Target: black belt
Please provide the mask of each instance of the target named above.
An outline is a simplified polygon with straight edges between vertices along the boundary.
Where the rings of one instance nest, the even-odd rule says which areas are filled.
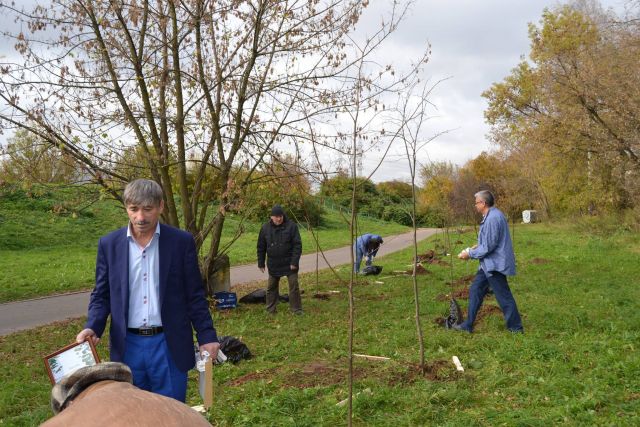
[[[127,331],[137,335],[146,336],[152,336],[163,332],[163,327],[161,326],[154,326],[150,327],[132,328],[127,328]]]

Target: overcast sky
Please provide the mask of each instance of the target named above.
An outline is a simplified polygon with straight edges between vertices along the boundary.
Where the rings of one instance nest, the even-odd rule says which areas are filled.
[[[420,162],[449,161],[461,165],[482,152],[492,148],[487,138],[489,129],[484,120],[483,112],[487,104],[480,94],[496,82],[503,80],[514,66],[529,52],[528,23],[538,23],[545,8],[557,6],[560,2],[543,0],[416,0],[410,13],[397,32],[384,47],[390,59],[397,55],[414,57],[424,50],[427,42],[431,43],[432,55],[426,69],[426,75],[432,82],[447,79],[437,87],[430,100],[438,107],[431,113],[437,117],[429,121],[430,127],[426,129],[426,134],[450,130],[433,142],[422,152]],[[409,175],[405,159],[396,154],[390,156],[372,178],[377,182],[395,179],[409,180]],[[388,0],[374,0],[363,18],[365,24],[380,22],[380,5],[388,4]],[[380,153],[372,152],[365,155],[363,172],[368,175],[380,159]],[[602,0],[603,6],[613,8],[620,13],[623,8],[624,0]],[[12,43],[0,43],[0,56],[10,57],[14,55]],[[7,14],[0,15],[0,24],[5,29],[15,24],[7,21]],[[32,0],[25,0],[16,4],[36,3]]]
[[[481,153],[492,148],[487,136],[489,129],[482,116],[487,104],[480,94],[496,82],[502,81],[529,51],[528,23],[538,24],[545,8],[557,6],[560,2],[541,0],[417,0],[410,14],[392,40],[390,50],[406,54],[417,53],[423,48],[426,39],[432,44],[432,57],[425,70],[433,82],[448,78],[436,88],[431,100],[438,108],[431,113],[438,116],[430,121],[430,128],[434,133],[445,130],[452,130],[429,144],[420,157],[421,162],[436,161],[449,161],[461,165]],[[410,179],[405,160],[398,156],[391,156],[375,174],[372,179],[377,182],[395,179]],[[364,161],[364,174],[370,172],[379,159],[373,154],[368,154]],[[624,0],[608,0],[600,2],[605,8],[612,7],[618,12],[622,11]]]

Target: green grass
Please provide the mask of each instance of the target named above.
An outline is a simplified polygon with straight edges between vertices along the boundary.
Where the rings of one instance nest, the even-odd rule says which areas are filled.
[[[640,235],[627,232],[595,234],[573,225],[542,225],[518,226],[514,237],[519,274],[510,281],[527,332],[523,335],[507,333],[499,313],[481,319],[472,335],[445,330],[434,321],[447,313],[448,303],[436,298],[453,290],[446,282],[475,272],[478,263],[454,260],[453,267],[430,265],[431,274],[419,276],[420,310],[430,374],[424,379],[414,369],[418,359],[411,277],[388,277],[393,270],[407,270],[411,257],[409,249],[377,260],[385,269],[378,281],[360,279],[354,290],[355,298],[354,352],[391,357],[390,362],[370,362],[356,359],[354,393],[362,392],[354,401],[354,424],[359,426],[472,425],[486,426],[611,425],[638,425],[640,421],[640,322],[637,309]],[[267,317],[262,306],[241,306],[234,311],[213,314],[220,335],[240,336],[255,355],[253,359],[214,368],[216,390],[212,424],[222,426],[241,425],[325,426],[346,425],[347,408],[335,405],[346,397],[348,292],[342,281],[323,271],[317,289],[314,274],[302,277],[304,317],[291,316],[282,303],[275,317]],[[79,320],[0,338],[0,425],[37,425],[49,416],[48,395],[50,388],[40,357],[70,342],[82,325]],[[453,235],[451,240],[460,240],[453,253],[474,241],[472,234]],[[315,291],[339,290],[328,301],[310,297]],[[466,371],[457,375],[450,356],[458,355]],[[187,403],[199,404],[192,376]],[[437,245],[433,239],[420,244],[420,252]],[[349,268],[343,266],[338,273],[347,278]],[[485,305],[496,305],[495,299],[487,299]],[[104,357],[106,342],[98,346]]]
[[[61,293],[91,289],[94,282],[94,271],[98,237],[127,224],[127,217],[123,210],[113,201],[99,197],[100,193],[88,187],[72,186],[67,187],[39,186],[20,188],[6,186],[0,188],[0,269],[0,303]],[[243,224],[244,232],[228,251],[232,266],[256,262],[256,241],[261,224],[249,222]],[[330,249],[346,245],[350,242],[346,221],[337,212],[328,211],[325,217],[325,224],[317,230],[322,249]],[[384,235],[406,232],[409,228],[393,223],[360,218],[359,225],[362,230],[374,230]],[[223,245],[232,239],[239,225],[237,216],[229,215],[223,233]],[[316,245],[310,231],[301,226],[304,253],[314,252]],[[203,246],[203,250],[208,249],[208,240]]]

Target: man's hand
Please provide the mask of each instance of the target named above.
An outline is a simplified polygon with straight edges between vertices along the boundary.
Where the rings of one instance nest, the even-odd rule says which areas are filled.
[[[265,272],[265,268],[263,267],[259,267],[259,269],[263,274]]]
[[[79,343],[85,342],[87,338],[91,338],[92,341],[94,345],[97,345],[100,340],[92,329],[86,328],[79,333],[76,338],[76,342]]]
[[[293,271],[297,270],[298,268],[298,266],[292,265],[290,265],[290,269]]]
[[[201,353],[202,355],[203,351],[207,351],[210,355],[211,359],[214,363],[217,358],[218,351],[220,348],[220,343],[216,342],[214,343],[209,343],[201,345],[199,347],[200,355]]]
[[[466,249],[465,249],[458,254],[458,258],[463,260],[467,260],[470,259],[468,248]]]

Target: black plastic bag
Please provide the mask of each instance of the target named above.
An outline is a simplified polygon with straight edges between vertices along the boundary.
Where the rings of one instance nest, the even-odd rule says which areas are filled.
[[[266,289],[258,289],[240,298],[239,302],[247,304],[266,304]],[[279,296],[279,302],[288,302],[289,300],[288,294],[284,294]]]
[[[457,325],[463,322],[464,318],[462,311],[459,305],[453,297],[450,301],[449,314],[444,323],[445,328],[451,329],[453,325]]]
[[[361,274],[366,276],[369,275],[378,275],[382,272],[383,266],[370,265],[366,266],[362,269]]]
[[[220,338],[220,349],[224,354],[227,358],[227,360],[235,364],[236,363],[243,359],[250,359],[252,355],[249,349],[243,342],[236,338],[231,336],[224,336]]]

